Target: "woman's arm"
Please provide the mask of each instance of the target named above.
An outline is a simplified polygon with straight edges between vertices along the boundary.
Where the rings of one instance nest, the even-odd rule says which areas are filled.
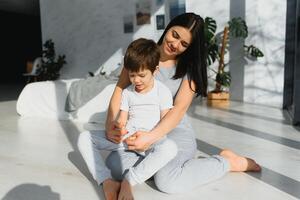
[[[119,112],[121,99],[123,89],[127,87],[130,83],[128,75],[128,71],[124,68],[123,68],[121,73],[117,84],[111,97],[107,113],[106,124],[105,123],[106,133],[106,137],[111,141],[116,143],[120,143],[122,138],[121,139],[122,135],[126,134],[128,132],[124,129],[121,129],[123,125],[115,121],[116,118]]]
[[[136,134],[136,140],[130,140],[126,141],[130,150],[137,150],[142,151],[148,148],[149,146],[157,141],[176,127],[181,120],[188,109],[192,101],[194,96],[194,92],[192,91],[186,78],[182,82],[174,102],[174,107],[162,118],[157,126],[150,132],[146,132],[138,131]],[[196,87],[192,81],[192,88]]]
[[[178,92],[174,101],[174,105],[172,109],[164,116],[160,122],[151,132],[154,136],[155,142],[175,128],[181,120],[188,109],[194,97],[194,93],[191,89],[190,87],[187,79],[184,79],[182,82]],[[194,85],[192,82],[192,87],[194,87]]]
[[[164,109],[166,110],[162,110],[160,113],[160,119],[161,119],[171,110],[169,109]]]

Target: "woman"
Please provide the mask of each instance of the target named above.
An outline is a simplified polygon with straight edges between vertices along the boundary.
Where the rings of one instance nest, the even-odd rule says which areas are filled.
[[[142,152],[165,135],[177,144],[178,151],[177,156],[155,174],[154,178],[156,186],[162,191],[168,193],[181,193],[192,189],[200,185],[212,181],[221,177],[229,171],[259,171],[261,167],[252,160],[238,155],[229,150],[223,150],[219,155],[215,155],[207,158],[194,158],[196,151],[196,142],[194,132],[185,114],[189,107],[195,95],[206,96],[207,88],[206,53],[206,48],[204,38],[204,21],[200,16],[193,13],[185,13],[174,18],[167,26],[158,43],[160,47],[161,58],[160,59],[160,70],[156,78],[165,84],[172,92],[174,99],[174,106],[151,132],[137,131],[133,138],[126,139],[129,149]],[[129,85],[128,73],[124,68],[120,77],[110,102],[106,124],[107,138],[116,143],[120,142],[125,131],[119,129],[123,126],[114,121],[119,111],[121,94],[123,89]],[[113,174],[117,177],[122,175],[124,171],[139,161],[139,155],[133,152],[123,151],[111,153],[107,159],[107,164]],[[110,179],[105,179],[103,183],[104,192],[107,197],[114,196],[119,192],[120,186],[118,183]],[[121,187],[119,199],[132,199],[131,190],[130,192],[125,185]],[[116,162],[121,162],[121,164],[116,164]]]

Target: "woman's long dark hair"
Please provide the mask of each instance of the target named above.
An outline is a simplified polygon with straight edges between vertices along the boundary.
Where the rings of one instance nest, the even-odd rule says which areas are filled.
[[[192,35],[192,39],[191,43],[187,49],[181,54],[177,56],[177,65],[175,75],[172,77],[175,79],[181,78],[187,75],[190,87],[192,90],[191,84],[191,80],[195,82],[196,87],[194,92],[199,96],[199,95],[203,96],[207,96],[207,67],[206,58],[207,50],[204,39],[204,20],[200,16],[193,13],[185,13],[175,17],[167,26],[158,42],[158,45],[161,45],[166,34],[169,29],[174,26],[179,26],[184,27],[190,29]]]

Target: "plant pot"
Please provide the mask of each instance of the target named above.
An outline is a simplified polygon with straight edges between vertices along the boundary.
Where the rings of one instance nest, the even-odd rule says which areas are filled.
[[[229,105],[229,99],[230,97],[229,92],[208,92],[207,99],[207,105],[209,106],[223,108],[227,108]]]
[[[208,100],[229,100],[230,94],[229,96],[229,92],[208,92],[207,97]]]

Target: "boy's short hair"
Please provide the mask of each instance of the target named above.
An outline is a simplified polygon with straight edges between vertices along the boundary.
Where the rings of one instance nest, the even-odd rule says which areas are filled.
[[[128,70],[134,72],[139,72],[140,70],[147,69],[151,71],[153,73],[158,65],[159,64],[160,54],[159,46],[152,40],[143,38],[140,38],[130,43],[126,51],[124,58],[124,67]]]

